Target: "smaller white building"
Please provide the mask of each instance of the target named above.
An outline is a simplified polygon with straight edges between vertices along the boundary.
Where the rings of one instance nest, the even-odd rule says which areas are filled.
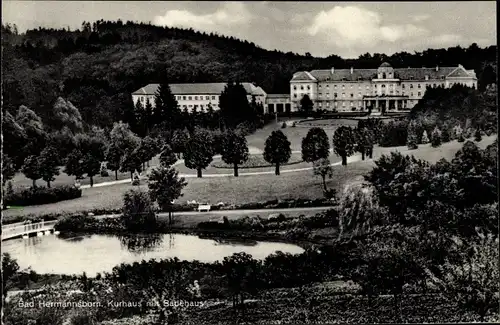
[[[187,83],[185,84],[169,84],[172,93],[175,97],[181,110],[186,110],[189,112],[196,110],[200,112],[206,112],[210,104],[214,111],[220,110],[219,103],[220,96],[227,84],[225,83]],[[159,84],[149,84],[132,93],[132,98],[135,106],[139,100],[144,107],[148,99],[154,108],[155,95],[159,87]],[[241,82],[247,93],[247,98],[250,103],[254,98],[256,102],[265,106],[267,93],[260,87],[248,82]]]
[[[292,111],[292,107],[290,99],[290,94],[267,94],[266,106],[265,107],[265,112],[270,114],[279,113],[289,113]]]

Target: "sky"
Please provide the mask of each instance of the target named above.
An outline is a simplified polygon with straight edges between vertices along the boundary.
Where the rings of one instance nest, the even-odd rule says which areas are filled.
[[[308,52],[315,56],[325,57],[334,54],[347,58],[355,58],[364,53],[383,53],[390,55],[404,50],[411,53],[429,48],[445,48],[458,45],[466,47],[475,42],[481,47],[496,45],[496,1],[410,2],[291,2],[253,1],[236,2],[156,1],[4,1],[2,3],[2,22],[16,24],[20,32],[41,26],[45,27],[78,29],[83,21],[107,20],[140,21],[163,26],[187,28],[237,37],[271,50],[276,49],[286,52],[290,51],[301,54]]]

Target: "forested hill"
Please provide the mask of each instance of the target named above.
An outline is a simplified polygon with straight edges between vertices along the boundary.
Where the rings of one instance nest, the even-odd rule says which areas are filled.
[[[202,33],[189,29],[167,28],[141,23],[102,20],[92,23],[84,22],[79,30],[55,29],[38,29],[19,34],[14,26],[2,24],[2,40],[3,52],[2,65],[4,86],[2,90],[4,108],[14,113],[20,105],[25,105],[32,109],[45,120],[49,120],[55,100],[59,96],[69,100],[79,109],[85,122],[106,127],[120,119],[126,120],[133,109],[130,93],[148,83],[162,81],[165,77],[170,82],[223,82],[233,80],[257,82],[267,93],[289,93],[289,80],[295,71],[302,70],[337,68],[375,68],[386,60],[395,67],[456,66],[460,63],[469,69],[474,69],[481,82],[482,72],[487,65],[491,65],[496,73],[496,46],[481,48],[474,44],[467,48],[432,49],[411,54],[404,52],[388,56],[381,54],[365,54],[356,59],[343,59],[335,54],[325,58],[315,58],[307,53],[303,55],[263,49],[252,43],[211,33]]]

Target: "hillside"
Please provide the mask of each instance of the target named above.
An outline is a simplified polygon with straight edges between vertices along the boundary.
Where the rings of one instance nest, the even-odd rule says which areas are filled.
[[[311,56],[263,49],[252,43],[220,35],[196,32],[191,29],[165,28],[141,23],[101,21],[92,23],[84,22],[81,29],[76,31],[48,29],[29,30],[23,34],[19,34],[14,26],[2,26],[2,38],[3,54],[2,63],[4,87],[2,91],[5,109],[13,113],[21,104],[32,108],[45,122],[50,115],[56,98],[61,96],[71,101],[80,111],[86,123],[107,127],[111,126],[113,121],[130,119],[134,115],[130,93],[143,85],[166,79],[170,82],[223,82],[231,80],[250,81],[258,84],[268,93],[288,93],[289,81],[295,71],[335,67],[346,68],[352,66],[360,68],[376,67],[386,60],[395,67],[446,66],[455,66],[460,63],[476,72],[481,81],[482,70],[490,64],[496,72],[496,45],[482,49],[473,44],[467,49],[459,47],[424,51],[412,54],[404,52],[388,56],[381,54],[365,54],[354,60],[345,60],[335,55],[324,58],[315,58]]]

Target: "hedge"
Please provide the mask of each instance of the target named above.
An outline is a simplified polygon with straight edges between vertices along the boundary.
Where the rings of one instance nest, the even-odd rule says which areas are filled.
[[[64,185],[50,188],[37,186],[26,189],[17,189],[5,196],[4,200],[6,205],[17,206],[39,205],[53,203],[65,200],[75,199],[81,197],[82,193],[82,190],[73,186]]]

